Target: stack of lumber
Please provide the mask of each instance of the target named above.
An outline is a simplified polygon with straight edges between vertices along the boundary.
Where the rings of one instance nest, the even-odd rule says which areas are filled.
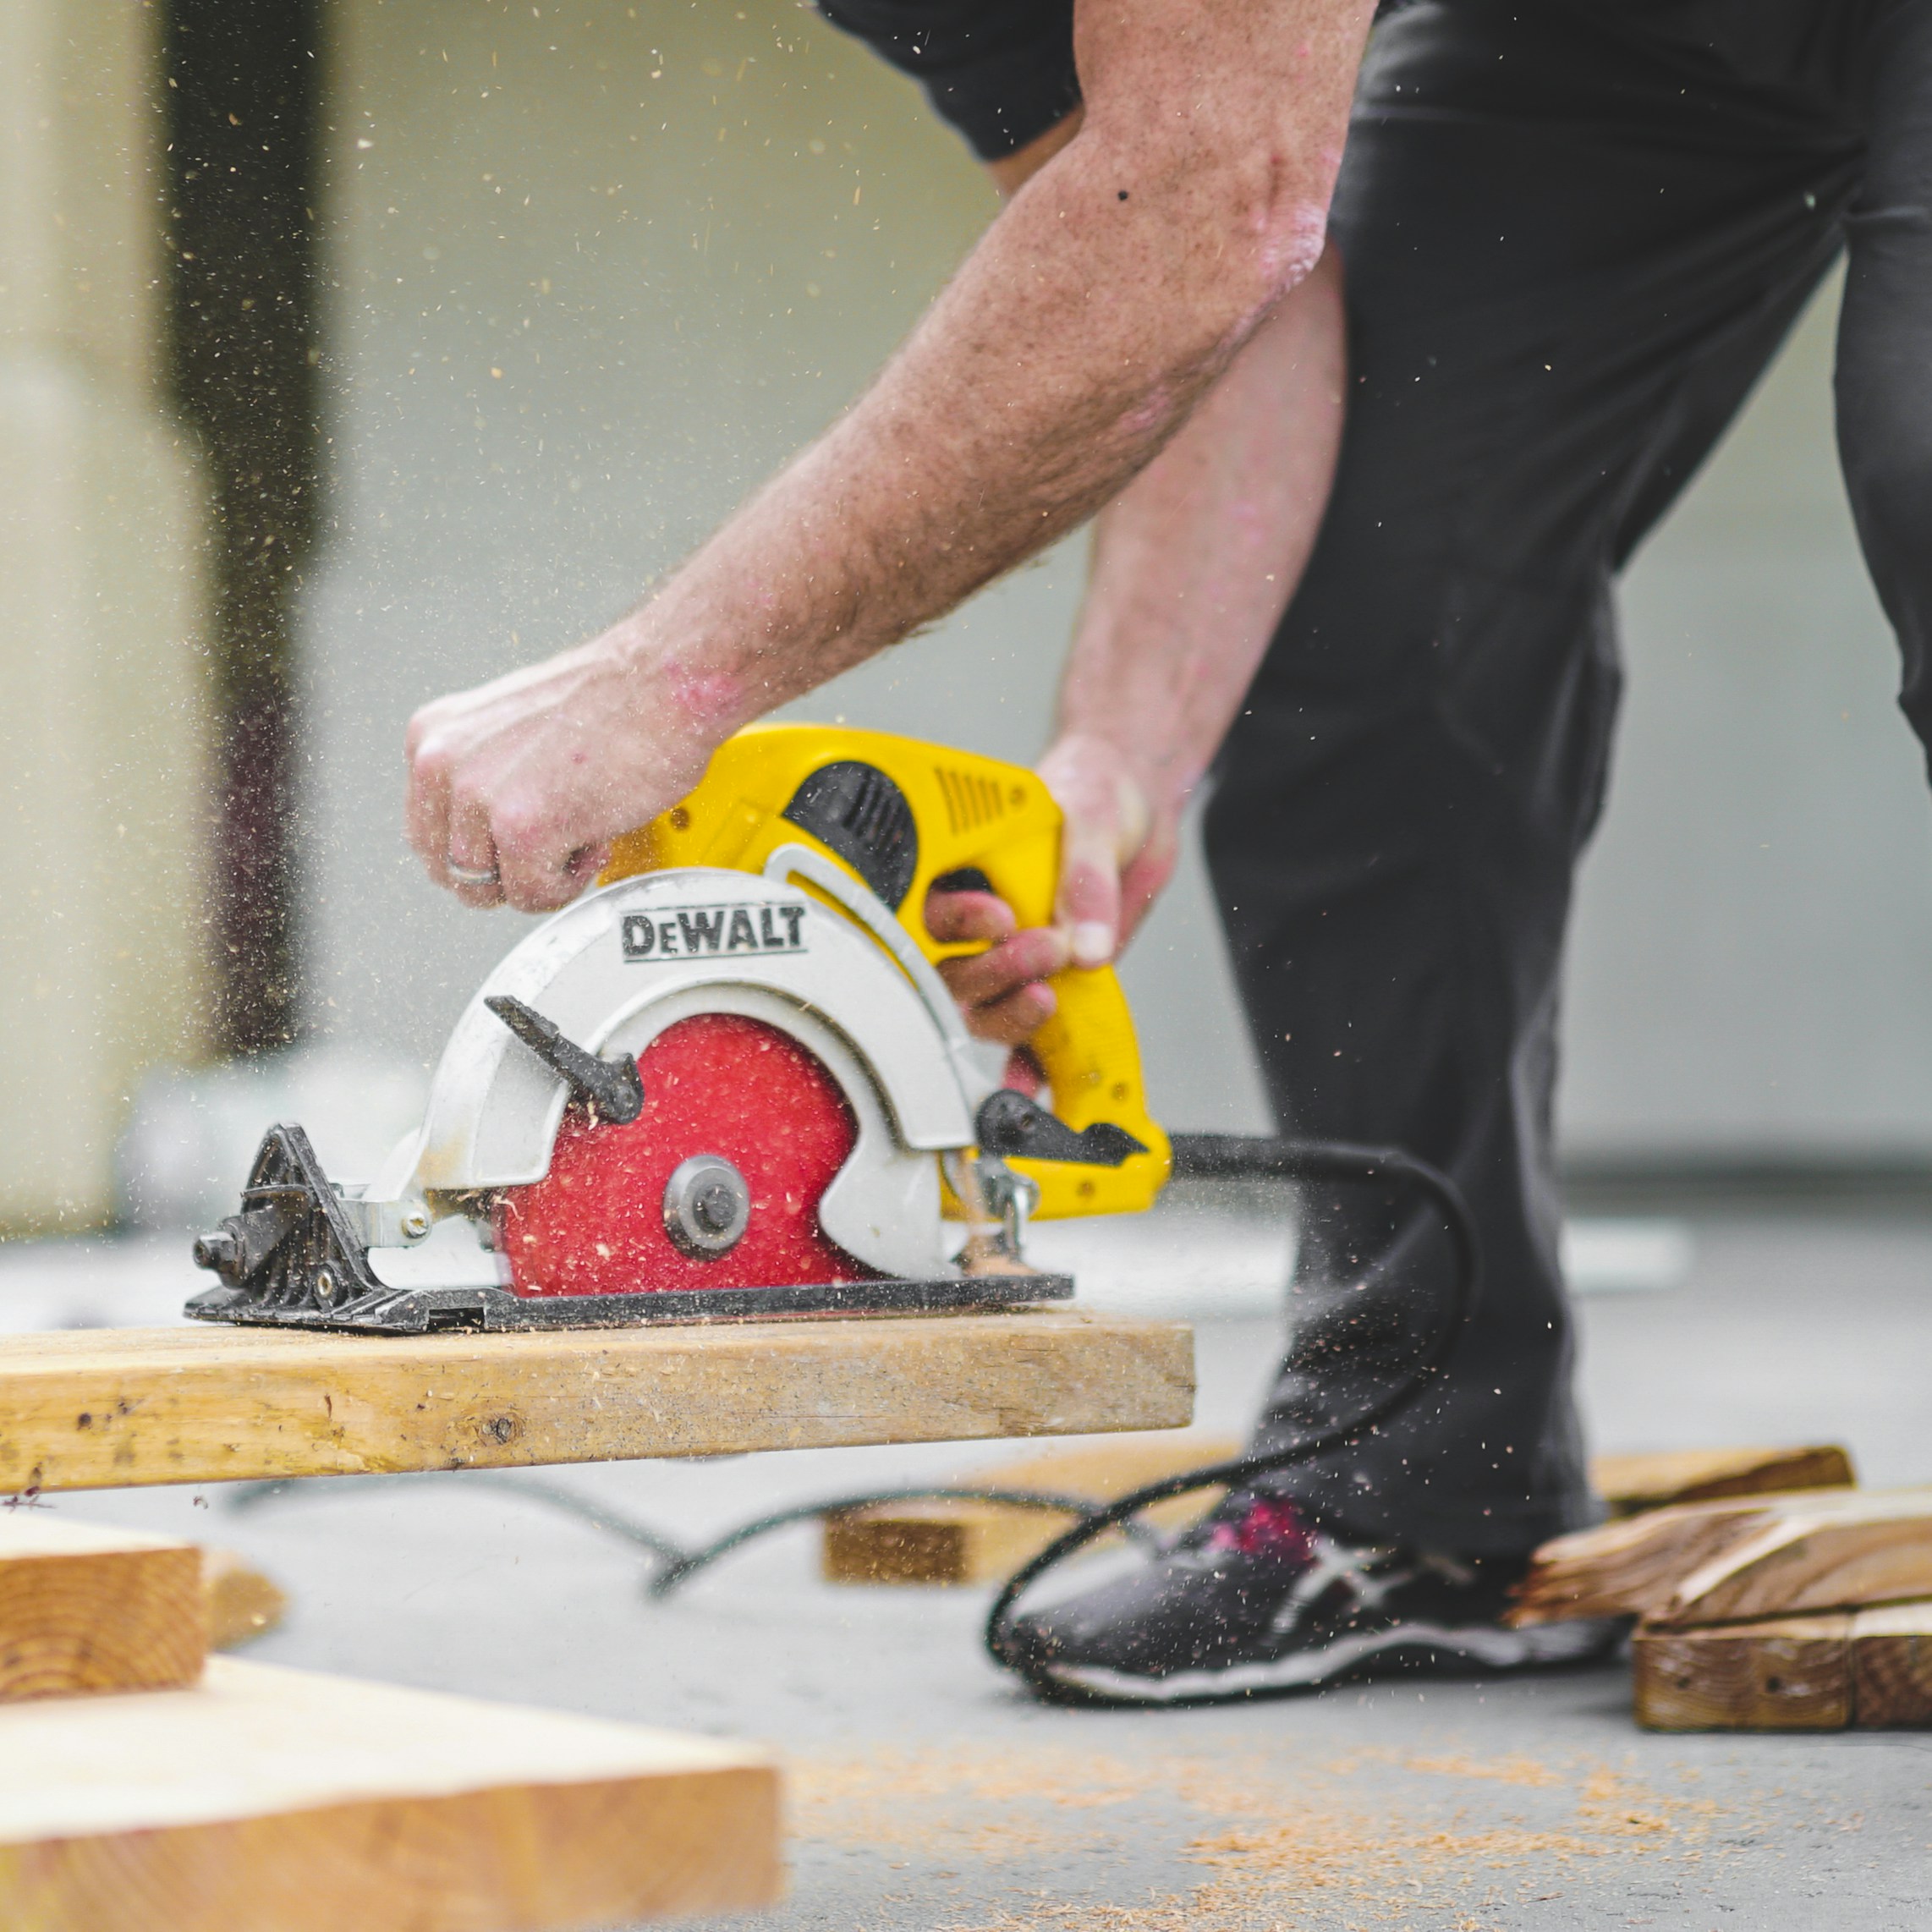
[[[776,1771],[757,1754],[623,1725],[207,1657],[219,1603],[194,1545],[68,1523],[41,1510],[0,1511],[0,1924],[44,1932],[535,1932],[677,1912],[742,1910],[771,1902],[778,1890]],[[262,1627],[275,1605],[236,1583],[226,1614],[249,1628]]]
[[[822,1570],[827,1581],[843,1583],[973,1584],[1003,1580],[1072,1523],[1073,1516],[974,1500],[933,1499],[881,1504],[827,1517],[823,1532]],[[1677,1503],[1783,1490],[1849,1485],[1854,1479],[1847,1453],[1836,1446],[1711,1450],[1601,1457],[1590,1464],[1593,1485],[1616,1517]],[[1164,1431],[1121,1435],[1100,1445],[1055,1451],[981,1467],[957,1479],[961,1487],[1013,1490],[1106,1503],[1151,1482],[1241,1454],[1238,1439],[1199,1432]],[[1149,1521],[1170,1531],[1188,1522],[1219,1499],[1216,1491],[1199,1491],[1150,1510]]]
[[[1874,1490],[1836,1487],[1677,1504],[1555,1540],[1540,1551],[1521,1588],[1514,1621],[1526,1625],[1572,1617],[1635,1616],[1635,1706],[1638,1721],[1656,1729],[1814,1729],[1932,1724],[1932,1490]]]

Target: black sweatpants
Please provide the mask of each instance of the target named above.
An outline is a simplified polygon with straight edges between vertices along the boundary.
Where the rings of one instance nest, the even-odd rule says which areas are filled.
[[[1551,1111],[1562,952],[1573,869],[1600,807],[1620,683],[1611,580],[1721,433],[1840,249],[1850,249],[1836,379],[1842,460],[1864,552],[1904,653],[1903,709],[1924,738],[1932,718],[1932,0],[1415,0],[1381,22],[1364,76],[1331,228],[1346,267],[1353,371],[1338,483],[1314,558],[1224,753],[1206,824],[1209,859],[1274,1104],[1287,1130],[1406,1146],[1449,1170],[1468,1195],[1485,1248],[1482,1302],[1446,1377],[1366,1446],[1275,1482],[1353,1533],[1471,1555],[1512,1555],[1592,1515],[1571,1391],[1572,1331],[1557,1264]],[[1297,1295],[1335,1303],[1340,1345],[1286,1365],[1255,1440],[1271,1448],[1372,1390],[1433,1316],[1448,1252],[1424,1213],[1401,1198],[1344,1187],[1312,1191]]]

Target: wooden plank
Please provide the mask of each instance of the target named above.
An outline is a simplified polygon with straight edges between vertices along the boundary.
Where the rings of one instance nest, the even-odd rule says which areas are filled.
[[[1633,1638],[1634,1708],[1638,1722],[1658,1730],[1822,1730],[1846,1728],[1932,1727],[1932,1600],[1809,1616],[1708,1626],[1641,1626]]]
[[[1660,1731],[1843,1729],[1851,1722],[1853,1706],[1851,1615],[1842,1614],[1693,1628],[1641,1627],[1633,1638],[1634,1712],[1638,1724]]]
[[[875,1506],[827,1518],[823,1526],[821,1566],[826,1581],[843,1583],[970,1584],[1005,1578],[1069,1525],[1071,1517],[986,1502],[934,1499]],[[1103,1445],[1064,1449],[980,1468],[958,1479],[963,1485],[1007,1488],[1106,1501],[1171,1474],[1232,1457],[1241,1452],[1238,1438],[1188,1433],[1125,1436]],[[1212,1505],[1220,1492],[1204,1491],[1157,1507],[1147,1514],[1163,1527],[1177,1528]]]
[[[1175,1428],[1191,1419],[1194,1384],[1191,1331],[1183,1324],[1070,1311],[530,1332],[391,1337],[225,1327],[74,1331],[0,1337],[0,1492],[725,1454],[786,1448]]]
[[[625,1922],[668,1913],[742,1911],[771,1902],[779,1891],[777,1772],[759,1754],[624,1725],[215,1659],[199,1688],[143,1695],[14,1705],[0,1710],[0,1924],[54,1932],[496,1932]]]
[[[1707,1623],[1875,1605],[1932,1595],[1932,1491],[1870,1495],[1863,1509],[1826,1512],[1814,1505],[1780,1516],[1682,1578],[1656,1615],[1661,1622]]]
[[[278,1627],[286,1614],[288,1601],[280,1587],[237,1553],[220,1548],[202,1549],[202,1586],[209,1649],[227,1649],[250,1642]]]
[[[1851,1644],[1856,1717],[1860,1727],[1932,1726],[1932,1602],[1917,1602],[1862,1610],[1852,1619]]]
[[[1836,1444],[1800,1446],[1728,1448],[1598,1456],[1589,1461],[1590,1484],[1616,1518],[1683,1503],[1775,1492],[1849,1486],[1856,1480],[1848,1452]]]
[[[1683,1506],[1651,1512],[1556,1540],[1540,1549],[1518,1592],[1512,1621],[1525,1624],[1576,1616],[1636,1615],[1669,1623],[1733,1622],[1932,1596],[1932,1489],[1885,1491],[1834,1489]]]
[[[91,1693],[170,1688],[193,1683],[200,1673],[207,1650],[200,1552],[190,1544],[61,1520],[44,1510],[0,1511],[0,1703]]]

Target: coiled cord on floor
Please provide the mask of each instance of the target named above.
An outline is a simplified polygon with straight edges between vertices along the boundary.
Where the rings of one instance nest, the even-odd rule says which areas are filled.
[[[1354,1445],[1408,1406],[1442,1368],[1473,1313],[1479,1281],[1480,1250],[1474,1223],[1459,1189],[1444,1172],[1403,1150],[1331,1141],[1205,1134],[1172,1136],[1175,1178],[1370,1181],[1387,1179],[1412,1183],[1438,1207],[1454,1248],[1456,1265],[1444,1312],[1418,1360],[1405,1376],[1361,1413],[1285,1449],[1223,1461],[1150,1483],[1091,1512],[1020,1567],[1004,1584],[989,1611],[983,1639],[995,1660],[1018,1673],[1045,1694],[1057,1694],[1057,1688],[1031,1667],[1025,1648],[1011,1641],[1011,1625],[1019,1599],[1041,1576],[1154,1504],[1205,1488],[1239,1489],[1262,1477]]]
[[[464,1471],[469,1482],[482,1482],[575,1516],[637,1546],[655,1560],[646,1591],[661,1600],[722,1556],[761,1535],[799,1522],[897,1501],[934,1500],[976,1501],[1073,1515],[1079,1520],[1009,1578],[993,1605],[984,1635],[996,1660],[1032,1677],[1006,1639],[1015,1605],[1041,1575],[1113,1529],[1156,1555],[1165,1545],[1151,1528],[1133,1519],[1152,1504],[1207,1487],[1235,1487],[1352,1444],[1404,1408],[1442,1366],[1473,1311],[1479,1276],[1479,1253],[1474,1225],[1458,1188],[1441,1171],[1402,1150],[1338,1142],[1211,1134],[1177,1134],[1172,1138],[1177,1179],[1390,1182],[1411,1184],[1436,1205],[1453,1245],[1456,1266],[1443,1314],[1421,1355],[1402,1380],[1358,1416],[1287,1449],[1209,1465],[1148,1485],[1111,1503],[1041,1491],[971,1485],[901,1486],[813,1501],[767,1513],[695,1547],[562,1486],[497,1471]],[[229,1507],[244,1509],[295,1492],[318,1493],[315,1485],[286,1479],[236,1485]],[[436,1479],[430,1474],[410,1474],[349,1479],[393,1485]]]

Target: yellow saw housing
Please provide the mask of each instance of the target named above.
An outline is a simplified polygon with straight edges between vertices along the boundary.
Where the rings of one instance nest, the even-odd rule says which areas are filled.
[[[922,917],[927,889],[937,877],[977,870],[1026,927],[1051,923],[1063,817],[1047,789],[1031,771],[996,760],[888,733],[835,727],[777,723],[748,727],[721,746],[690,796],[646,826],[617,839],[600,884],[676,866],[711,866],[758,873],[778,846],[801,843],[824,853],[888,905],[920,952],[933,963],[980,948],[933,941]],[[1057,1009],[1030,1043],[1047,1079],[1053,1113],[1076,1133],[1100,1121],[1113,1122],[1145,1145],[1118,1166],[1011,1158],[1008,1165],[1038,1184],[1040,1217],[1135,1211],[1150,1207],[1171,1170],[1168,1139],[1147,1112],[1136,1035],[1124,993],[1112,969],[1065,969],[1051,978]],[[867,771],[892,781],[899,801]],[[836,800],[843,821],[820,808]]]

